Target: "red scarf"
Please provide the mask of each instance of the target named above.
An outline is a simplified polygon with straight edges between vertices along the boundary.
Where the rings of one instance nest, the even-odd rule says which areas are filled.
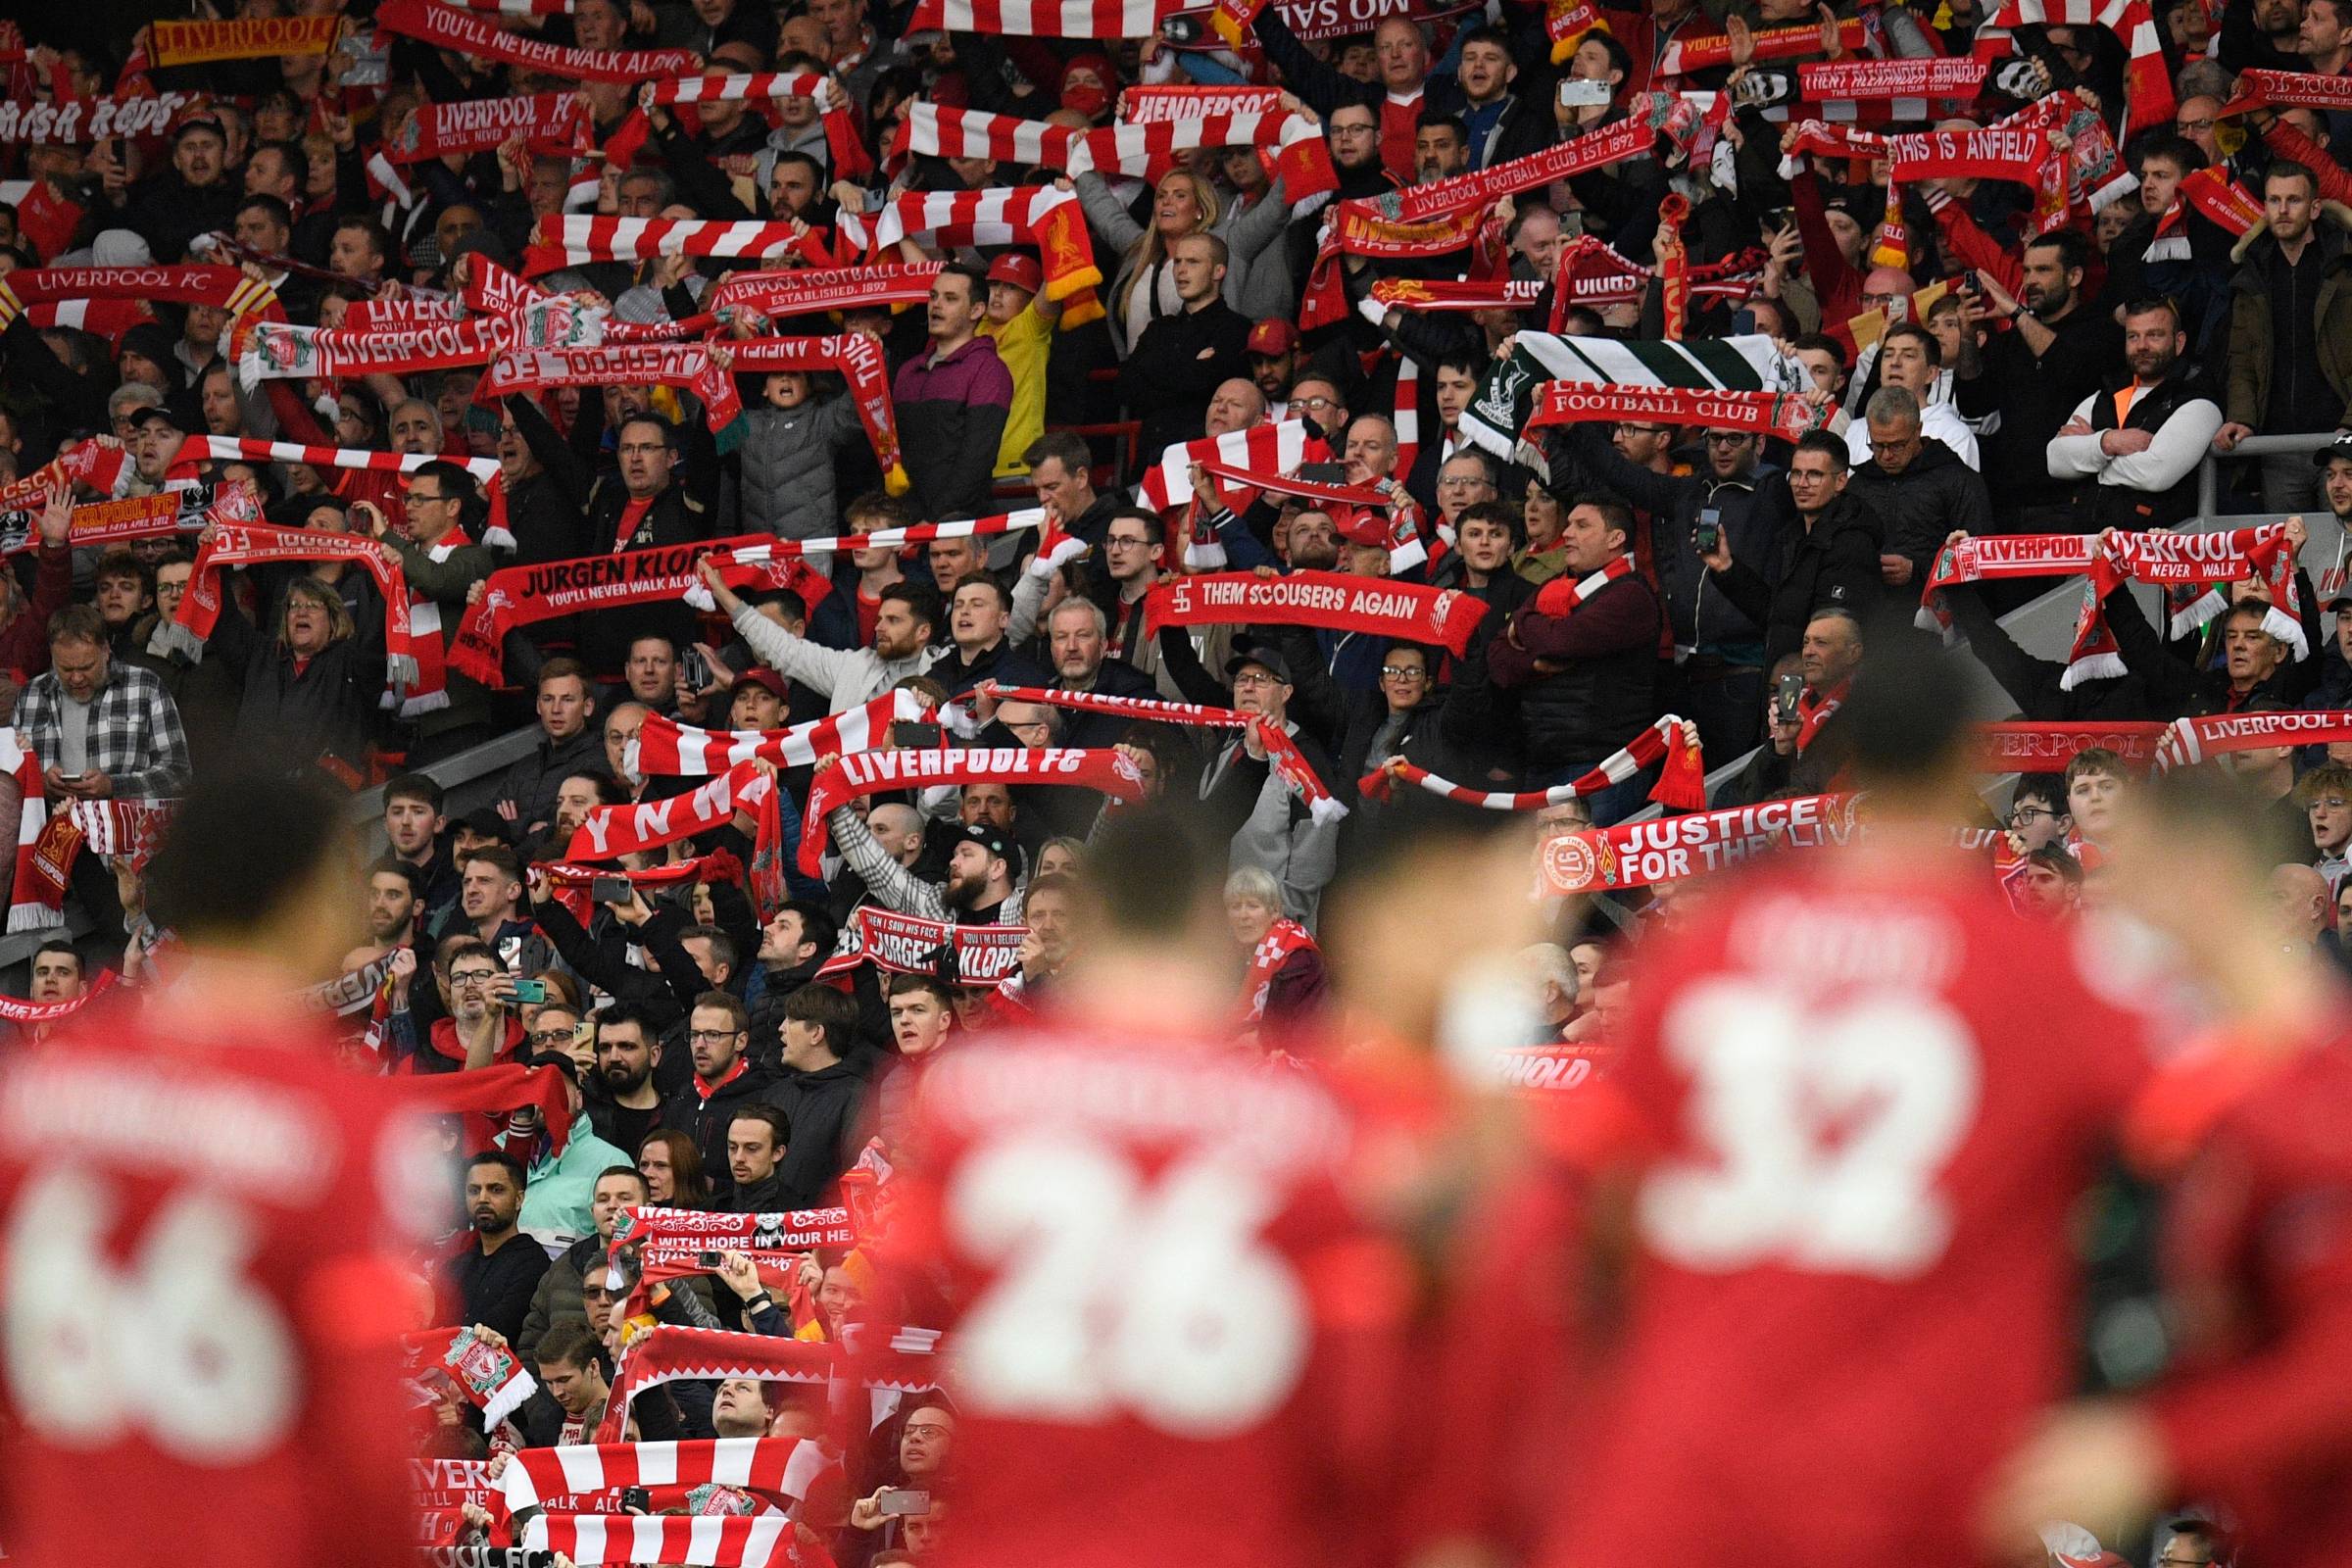
[[[1823,425],[1836,411],[1833,405],[1816,407],[1794,393],[1634,387],[1556,381],[1546,382],[1525,428],[1529,429],[1568,423],[1640,419],[1673,424],[1740,429],[1790,442]]]
[[[1115,749],[1003,749],[951,747],[934,750],[892,750],[844,755],[837,765],[814,775],[805,808],[799,864],[810,876],[821,876],[828,813],[853,798],[875,793],[951,784],[996,782],[1010,785],[1055,785],[1096,790],[1124,803],[1142,799],[1144,782],[1133,761]]]
[[[529,35],[509,32],[493,22],[427,0],[388,0],[375,11],[375,23],[380,30],[414,38],[477,59],[495,60],[573,80],[626,83],[695,72],[702,62],[692,51],[681,49],[642,51],[591,51],[555,45]]]
[[[605,861],[627,854],[648,852],[727,825],[738,812],[753,810],[774,786],[755,762],[744,762],[688,793],[640,803],[602,807],[588,812],[564,854],[571,861]]]
[[[450,462],[466,469],[477,481],[493,481],[500,472],[497,459],[455,455],[410,454],[213,435],[189,436],[171,463],[174,469],[210,461],[297,464],[342,469],[405,474],[433,462]]]
[[[213,305],[226,311],[232,318],[232,338],[249,317],[283,321],[283,306],[269,284],[248,278],[238,267],[153,265],[110,268],[86,267],[19,270],[0,277],[0,326],[5,326],[23,307],[67,302],[113,300]]]
[[[1532,608],[1536,613],[1555,618],[1568,616],[1612,583],[1636,573],[1639,565],[1629,553],[1614,558],[1601,567],[1580,577],[1556,576],[1544,583],[1532,600]]]
[[[1733,63],[1732,42],[1727,34],[1711,33],[1671,38],[1665,45],[1651,75],[1654,79],[1730,67]],[[1799,58],[1820,52],[1821,34],[1818,24],[1811,22],[1785,26],[1751,29],[1752,60],[1764,61]],[[1860,49],[1867,39],[1864,24],[1859,18],[1842,20],[1838,24],[1841,51],[1850,52]]]
[[[706,776],[759,759],[783,767],[810,766],[819,756],[867,751],[889,745],[889,725],[895,720],[921,720],[932,710],[919,693],[895,688],[866,703],[817,720],[784,729],[756,731],[714,730],[682,724],[662,714],[649,714],[623,760],[636,776]]]
[[[2077,754],[2091,749],[2109,750],[2132,762],[2145,764],[2154,760],[2160,740],[2171,728],[2161,721],[2117,721],[2105,723],[2063,724],[2027,721],[2008,721],[1979,725],[1981,772],[2060,772]]]
[[[559,1068],[508,1062],[451,1073],[416,1073],[399,1078],[402,1096],[415,1107],[439,1112],[495,1117],[526,1106],[538,1106],[551,1158],[566,1148],[573,1123],[568,1099],[569,1085]],[[520,1023],[511,1015],[506,1020],[507,1040],[499,1054],[507,1055],[519,1046]],[[454,1022],[444,1017],[436,1025]],[[455,1058],[464,1061],[462,1050]]]
[[[237,368],[240,380],[249,390],[265,378],[349,378],[377,373],[398,375],[486,364],[509,343],[514,328],[506,318],[481,317],[466,320],[421,320],[362,330],[318,328],[281,322],[263,322],[248,335]]]
[[[416,692],[422,660],[417,647],[423,636],[416,624],[413,597],[397,560],[386,561],[373,541],[358,535],[338,535],[252,522],[216,524],[212,538],[200,549],[194,570],[173,621],[162,627],[166,645],[199,662],[224,604],[220,571],[263,563],[339,561],[358,564],[369,574],[385,604],[384,633],[389,682],[393,687]],[[433,665],[440,666],[435,608]]]
[[[1320,952],[1313,937],[1305,928],[1287,916],[1275,920],[1264,937],[1253,947],[1244,987],[1245,1022],[1253,1023],[1262,1019],[1271,982],[1275,974],[1292,955],[1302,951]]]
[[[593,122],[582,96],[569,92],[480,99],[442,104],[422,103],[397,136],[383,144],[385,156],[395,164],[422,163],[451,153],[466,154],[495,149],[517,136],[531,152],[575,157],[593,143]]]
[[[158,68],[201,64],[224,60],[324,55],[334,45],[344,19],[333,13],[323,15],[187,22],[160,21],[150,24],[148,39],[151,63]]]
[[[1800,756],[1809,748],[1821,727],[1842,705],[1843,700],[1850,694],[1850,680],[1840,683],[1827,692],[1818,692],[1809,685],[1800,691],[1797,705],[1799,716],[1798,730],[1794,742],[1796,753]]]
[[[1541,279],[1502,278],[1480,281],[1447,281],[1383,277],[1372,284],[1370,297],[1384,307],[1394,307],[1409,312],[1456,312],[1494,309],[1532,310],[1536,308],[1546,284]]]
[[[100,972],[79,997],[64,1002],[37,1004],[7,996],[0,996],[0,1020],[24,1028],[55,1023],[76,1013],[109,991],[119,978],[114,970]]]
[[[1302,571],[1265,579],[1250,573],[1219,573],[1165,579],[1146,595],[1146,628],[1148,636],[1165,625],[1268,623],[1321,627],[1444,646],[1459,657],[1488,607],[1481,600],[1460,591],[1321,571]]]
[[[1158,33],[1161,21],[1182,8],[1186,0],[1036,0],[1032,3],[1008,3],[1004,0],[920,0],[906,27],[909,33],[939,30],[1045,37],[1109,39],[1152,37]]]
[[[1062,326],[1075,326],[1102,313],[1094,298],[1075,298],[1102,282],[1082,210],[1075,195],[1049,185],[958,191],[906,191],[870,218],[844,214],[839,226],[842,234],[879,258],[906,237],[939,245],[1025,245],[1039,250],[1047,298],[1064,304]]]
[[[679,1378],[700,1381],[751,1378],[765,1382],[793,1382],[822,1386],[834,1377],[843,1352],[835,1345],[659,1323],[628,1346],[619,1359],[603,1420],[595,1437],[600,1444],[617,1443],[625,1433],[630,1402],[647,1390]]]
[[[2193,765],[2218,755],[2255,749],[2327,745],[2352,740],[2352,710],[2329,710],[2298,711],[2264,711],[2182,717],[2164,727],[2164,733],[2153,754],[2154,770],[2160,773],[2178,765]]]
[[[1863,59],[1801,63],[1797,68],[1800,97],[1808,103],[1845,103],[1850,101],[1938,97],[1973,100],[1979,93],[1989,63],[1967,56],[1933,56],[1917,58]]]
[[[469,607],[448,655],[449,667],[488,687],[503,684],[503,646],[508,633],[523,626],[582,612],[635,605],[674,602],[701,580],[696,563],[704,554],[720,556],[723,575],[731,588],[791,586],[787,564],[736,560],[726,553],[754,543],[757,536],[742,536],[503,568],[490,575],[481,598]]]
[[[584,215],[547,215],[538,220],[525,251],[524,275],[528,277],[590,262],[644,262],[665,255],[735,259],[762,259],[798,253],[822,266],[830,263],[813,229],[802,234],[788,221],[637,219]]]
[[[2237,74],[2231,100],[2216,117],[2234,116],[2252,108],[2267,106],[2280,108],[2302,107],[2325,112],[2352,111],[2352,78],[2336,75],[2251,68]]]
[[[1796,849],[1844,844],[1855,833],[1851,793],[1800,797],[1649,821],[1625,823],[1550,839],[1538,852],[1544,893],[1563,896],[1646,886],[1729,867],[1775,844]]]
[[[733,375],[827,370],[842,375],[849,384],[849,393],[882,471],[887,492],[903,496],[910,487],[896,428],[887,362],[880,342],[860,332],[814,338],[753,338],[728,343]],[[714,428],[723,422],[712,418]]]
[[[159,137],[192,95],[173,91],[159,96],[143,95],[88,98],[70,96],[46,102],[10,100],[0,103],[0,142],[39,145],[87,145],[116,138]]]
[[[766,318],[926,303],[931,285],[943,264],[927,263],[818,270],[793,269],[732,272],[713,285],[704,302],[710,311],[752,312]]]
[[[2010,51],[2009,30],[2024,25],[2106,26],[2126,44],[2128,52],[2125,136],[2132,136],[2145,127],[2171,119],[2177,106],[2168,64],[2163,55],[2152,11],[2146,0],[2007,0],[1995,17],[1976,29],[1972,51],[1982,59],[1996,59]]]
[[[1002,686],[989,680],[971,695],[986,695],[1000,702],[1024,702],[1104,713],[1145,721],[1200,726],[1254,729],[1271,762],[1317,821],[1338,820],[1348,809],[1331,795],[1287,731],[1259,714],[1200,705],[1057,689]]]
[[[1395,780],[1401,779],[1434,794],[1486,809],[1515,811],[1535,810],[1592,795],[1636,775],[1640,770],[1662,760],[1665,765],[1648,798],[1672,810],[1700,810],[1706,807],[1704,765],[1694,728],[1675,715],[1665,715],[1638,734],[1632,742],[1574,781],[1541,791],[1514,793],[1476,791],[1398,759],[1386,763],[1360,779],[1359,788],[1368,799],[1390,800]]]
[[[825,980],[868,962],[890,972],[941,976],[952,954],[954,983],[962,986],[998,986],[1019,970],[1019,946],[1027,934],[1027,926],[953,924],[864,905],[854,910],[851,927],[855,940],[826,960],[817,973]]]

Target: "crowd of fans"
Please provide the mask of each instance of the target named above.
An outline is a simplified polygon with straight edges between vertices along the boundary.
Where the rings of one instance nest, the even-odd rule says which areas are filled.
[[[0,147],[0,272],[235,264],[299,326],[334,327],[364,303],[428,307],[510,270],[558,216],[783,221],[811,244],[789,255],[662,256],[533,269],[535,284],[634,328],[688,321],[731,271],[866,260],[856,238],[900,191],[1069,190],[1085,216],[1101,285],[1060,297],[1034,244],[902,244],[872,261],[942,262],[922,303],[722,320],[721,339],[865,334],[886,356],[905,484],[831,372],[742,374],[743,418],[713,432],[703,396],[666,382],[481,396],[485,367],[251,379],[228,309],[201,302],[83,313],[0,299],[0,485],[76,450],[125,458],[119,475],[67,470],[0,521],[0,668],[25,754],[22,808],[170,801],[234,760],[382,789],[381,855],[364,870],[367,930],[333,1004],[353,1065],[409,1078],[519,1065],[560,1075],[553,1102],[443,1128],[465,1172],[438,1273],[441,1317],[515,1353],[542,1391],[491,1433],[451,1393],[433,1442],[446,1456],[587,1440],[629,1336],[625,1209],[812,1210],[901,1158],[915,1087],[937,1054],[1045,1008],[1087,940],[1073,894],[1108,802],[1095,790],[992,782],[850,796],[813,823],[815,874],[791,856],[831,757],[768,767],[774,821],[750,807],[690,839],[580,868],[573,837],[595,813],[687,797],[706,781],[646,766],[647,724],[776,732],[911,691],[927,713],[892,745],[1115,751],[1145,796],[1196,800],[1228,849],[1233,1036],[1272,1049],[1330,1014],[1318,923],[1327,891],[1460,805],[1383,777],[1396,760],[1476,792],[1543,792],[1545,836],[1614,824],[1642,808],[1659,764],[1568,795],[1663,713],[1690,721],[1727,808],[1838,789],[1847,760],[1838,716],[1958,537],[2148,530],[2192,522],[2202,463],[2258,434],[2327,438],[2224,466],[2224,494],[2285,514],[2293,552],[2352,525],[2352,293],[2345,272],[2352,110],[2238,101],[2246,69],[2352,77],[2345,0],[2171,0],[2156,7],[2153,51],[2098,23],[1994,19],[1979,4],[1839,7],[1667,0],[1576,23],[1514,0],[1426,14],[1384,5],[1371,31],[1301,38],[1275,3],[1229,48],[1193,14],[1130,39],[928,31],[879,0],[573,0],[498,25],[586,52],[683,48],[711,72],[814,74],[822,98],[659,103],[636,82],[577,81],[372,27],[361,3],[337,51],[168,66],[56,8],[27,20],[9,92],[24,104],[149,90],[185,96],[155,134]],[[2093,724],[2352,706],[2352,596],[2321,559],[2226,586],[2230,609],[2178,637],[2116,580],[2099,590],[2125,671],[2069,682],[1999,620],[2060,578],[1953,583],[1941,595],[1956,636],[2028,720]],[[499,570],[753,535],[826,543],[791,587],[744,586],[534,621],[506,636],[503,686],[449,667],[436,702],[403,701],[379,580],[357,554],[197,572],[238,484],[266,521],[368,546],[408,584],[411,625],[452,647]],[[1530,430],[1505,453],[1477,444],[1463,416],[1521,334],[1592,340],[1768,338],[1814,426],[1795,437],[1634,418]],[[1166,153],[1146,175],[899,151],[922,105],[1088,129],[1114,123],[1128,87],[1271,83],[1326,142],[1338,188],[1294,200],[1270,144]],[[1265,579],[1311,571],[1458,590],[1484,610],[1465,647],[1310,624],[1160,625],[1147,601],[1214,558]],[[2333,960],[2352,832],[2352,742],[2230,754],[2268,814],[2282,938]],[[2145,761],[2092,746],[2004,796],[2000,871],[2022,918],[2065,920],[2098,904],[2108,825]],[[955,1405],[937,1394],[900,1401],[824,1524],[837,1561],[923,1561],[945,1525]],[[1562,900],[1548,940],[1513,956],[1533,995],[1527,1046],[1607,1047],[1631,949],[1674,916],[1672,884],[1596,905]],[[1324,254],[1333,209],[1493,170],[1632,119],[1658,129],[1633,156],[1494,199],[1456,250]],[[1888,161],[1788,150],[1811,116],[1893,130],[1988,124],[2067,92],[2051,144],[2075,189],[2055,223],[2029,185],[1978,175],[1890,180]],[[824,1249],[780,1284],[737,1254],[655,1293],[662,1321],[830,1342],[883,1288],[857,1250]],[[61,1009],[169,959],[170,936],[146,919],[135,846],[91,844],[58,878],[92,935],[41,948],[27,1000]],[[497,148],[384,164],[422,105],[552,92],[582,95],[593,152]],[[1824,59],[1959,57],[2005,34],[1997,72],[1917,122],[1892,99],[1815,101],[1801,71]],[[742,1380],[667,1386],[632,1408],[644,1437],[817,1433],[820,1412]],[[1323,446],[1302,476],[1360,496],[1237,495],[1182,445],[1288,421]],[[175,530],[97,549],[73,543],[77,504],[192,492]],[[536,731],[481,808],[460,811],[426,768],[526,727]],[[409,471],[186,455],[206,435],[412,456]],[[933,926],[920,963],[875,951],[874,914],[1019,933],[995,950]],[[1233,710],[1230,727],[1001,695],[1002,688]],[[1375,299],[1392,280],[1515,284],[1468,311]],[[1036,509],[1043,523],[859,548],[852,537]],[[2184,1523],[2162,1563],[2214,1561],[2220,1529]],[[220,613],[193,637],[182,603],[206,592]],[[929,1493],[927,1515],[882,1510],[900,1490]]]

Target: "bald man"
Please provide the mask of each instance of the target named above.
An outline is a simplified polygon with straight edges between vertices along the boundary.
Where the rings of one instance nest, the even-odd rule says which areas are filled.
[[[1260,423],[1268,416],[1267,401],[1253,382],[1246,377],[1234,377],[1221,382],[1215,389],[1205,410],[1204,434],[1210,437],[1233,433]]]

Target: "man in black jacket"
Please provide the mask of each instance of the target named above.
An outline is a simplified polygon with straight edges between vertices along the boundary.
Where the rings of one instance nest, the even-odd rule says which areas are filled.
[[[1048,652],[1055,670],[1054,689],[1154,700],[1159,696],[1153,679],[1124,660],[1106,657],[1107,622],[1101,607],[1090,599],[1074,595],[1061,601],[1045,618]],[[1062,745],[1086,748],[1115,745],[1133,721],[1118,715],[1072,709],[1061,710]]]
[[[519,1338],[538,1280],[551,1263],[541,1245],[519,1230],[518,1223],[526,1176],[518,1160],[503,1152],[490,1151],[474,1155],[466,1168],[466,1204],[473,1236],[469,1244],[444,1265],[460,1297],[463,1323],[488,1326],[513,1343]]]
[[[619,554],[710,538],[714,527],[705,499],[675,477],[680,461],[678,432],[664,419],[650,414],[623,418],[617,429],[618,481],[599,477],[590,495],[585,534],[590,552]],[[694,642],[697,628],[693,610],[681,601],[672,605],[637,605],[589,612],[578,618],[580,658],[600,680],[616,681],[624,665],[629,644],[639,636],[661,632],[681,648]],[[708,439],[697,434],[697,461],[689,466],[701,484],[715,478]]]
[[[789,1125],[789,1142],[777,1168],[783,1208],[815,1207],[855,1156],[854,1138],[866,1086],[862,1072],[844,1059],[857,1053],[858,1005],[851,997],[825,986],[808,986],[793,993],[785,1003],[780,1033],[786,1076],[767,1087],[765,1099],[783,1111]]]
[[[531,753],[516,760],[502,779],[497,798],[498,811],[516,836],[545,829],[553,820],[557,794],[565,778],[604,768],[605,759],[601,729],[593,722],[596,709],[594,690],[580,662],[559,658],[541,666],[536,684],[536,713],[543,734]]]
[[[1876,514],[1885,526],[1880,564],[1886,600],[1907,611],[1916,606],[1941,543],[1952,531],[1992,532],[1989,497],[1983,479],[1943,443],[1922,436],[1919,401],[1906,388],[1882,387],[1866,404],[1872,461],[1852,470],[1850,489],[1856,500]]]
[[[689,1131],[700,1150],[716,1197],[723,1199],[733,1193],[734,1182],[726,1161],[728,1126],[738,1108],[760,1101],[769,1081],[747,1057],[749,1016],[742,1001],[726,991],[706,991],[689,1013],[687,1042],[694,1070],[692,1079],[664,1104],[661,1124]]]
[[[1728,528],[1719,537],[1716,551],[1702,556],[1710,589],[1720,593],[1750,620],[1763,626],[1763,652],[1768,666],[1796,653],[1814,611],[1833,604],[1857,609],[1875,604],[1880,594],[1881,520],[1847,493],[1850,476],[1845,443],[1825,431],[1814,431],[1799,439],[1784,482],[1770,487],[1766,497],[1773,529],[1759,554],[1741,562]]]
[[[1226,379],[1249,376],[1248,343],[1250,321],[1222,301],[1222,284],[1228,270],[1229,251],[1223,238],[1210,232],[1177,238],[1168,247],[1169,262],[1182,312],[1153,320],[1136,341],[1118,373],[1118,398],[1141,422],[1140,450],[1149,453],[1204,435],[1203,411],[1215,388]]]
[[[2105,381],[2082,397],[2064,425],[2046,443],[2045,467],[2051,475],[2081,479],[2076,506],[2081,527],[2140,529],[2174,525],[2197,512],[2198,470],[2223,418],[2215,390],[2197,364],[2181,359],[2187,343],[2177,306],[2169,299],[2152,297],[2130,302],[2124,309],[2128,372]]]

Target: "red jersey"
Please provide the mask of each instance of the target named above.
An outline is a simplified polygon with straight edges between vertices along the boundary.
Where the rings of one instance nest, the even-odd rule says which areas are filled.
[[[410,1428],[396,1400],[398,1315],[415,1303],[415,1284],[376,1251],[392,1241],[391,1200],[412,1182],[414,1149],[370,1081],[337,1070],[324,1034],[287,1050],[252,1045],[253,1025],[206,1030],[153,1013],[10,1056],[0,1067],[0,1540],[14,1564],[166,1559],[192,1568],[414,1562],[416,1532],[406,1457]]]
[[[1738,1558],[1942,1564],[1972,1561],[1966,1523],[1987,1475],[2039,1408],[2069,1392],[2077,1291],[2068,1221],[2145,1069],[2140,1020],[2095,989],[2117,979],[2088,938],[2017,921],[1972,864],[1837,857],[1773,868],[1708,904],[1647,953],[1610,1085],[1643,1149],[1635,1174],[1630,1322],[1594,1426],[1601,1436],[1585,1506],[1550,1554],[1556,1564],[1718,1564]]]
[[[909,1237],[934,1250],[957,1287],[958,1308],[944,1340],[959,1413],[952,1563],[1092,1568],[1113,1561],[1152,1568],[1262,1568],[1266,1562],[1336,1561],[1394,1495],[1363,1491],[1365,1477],[1389,1475],[1366,1456],[1392,1431],[1387,1397],[1404,1298],[1401,1259],[1372,1235],[1345,1197],[1342,1167],[1358,1145],[1356,1117],[1316,1076],[1218,1048],[1095,1031],[1029,1029],[993,1038],[986,1049],[947,1053],[925,1070],[917,1113],[917,1172]]]
[[[2239,1082],[2217,1086],[2196,1069],[2170,1077],[2189,1081],[2194,1103],[2216,1118],[2175,1185],[2166,1227],[2166,1276],[2178,1307],[2180,1369],[2154,1392],[2150,1402],[2185,1496],[2221,1496],[2237,1513],[2251,1559],[2286,1568],[2352,1562],[2352,1041],[2340,1038],[2293,1055],[2260,1062]]]

